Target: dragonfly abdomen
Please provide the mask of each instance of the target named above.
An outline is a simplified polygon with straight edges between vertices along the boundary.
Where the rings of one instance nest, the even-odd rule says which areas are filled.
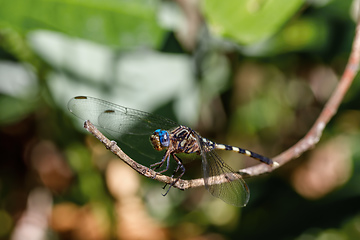
[[[249,150],[224,144],[221,144],[215,143],[205,138],[203,138],[203,141],[206,142],[211,149],[224,150],[231,151],[242,154],[260,161],[264,163],[269,165],[273,165],[273,161],[270,159],[259,154],[253,152]]]

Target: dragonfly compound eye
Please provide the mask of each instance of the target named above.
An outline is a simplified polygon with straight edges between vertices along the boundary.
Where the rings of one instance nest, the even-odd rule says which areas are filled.
[[[169,135],[167,131],[158,129],[150,136],[150,140],[153,145],[154,149],[158,151],[160,151],[166,149],[169,145]]]

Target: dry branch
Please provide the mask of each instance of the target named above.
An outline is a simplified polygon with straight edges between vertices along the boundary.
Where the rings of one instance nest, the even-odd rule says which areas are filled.
[[[327,124],[336,113],[338,108],[355,77],[358,71],[360,59],[360,22],[357,22],[356,31],[350,56],[343,74],[334,91],[325,105],[324,108],[317,119],[314,124],[305,136],[294,145],[285,151],[273,158],[273,161],[279,162],[280,166],[295,158],[299,157],[304,152],[315,146],[320,139],[323,131]],[[272,171],[271,167],[262,164],[240,170],[240,172],[253,176]]]
[[[360,60],[360,26],[358,22],[356,29],[352,50],[345,70],[336,88],[312,127],[306,135],[294,145],[274,158],[273,161],[280,164],[272,167],[265,164],[261,164],[251,167],[239,170],[240,173],[250,176],[254,176],[273,171],[276,168],[299,156],[304,152],[315,146],[319,141],[323,131],[330,119],[335,115],[340,104],[351,84],[354,78],[357,73]],[[175,181],[176,179],[157,173],[149,168],[140,164],[133,160],[128,156],[117,146],[116,142],[111,141],[107,138],[89,121],[85,121],[84,127],[97,138],[112,152],[132,168],[140,174],[153,179],[169,184]],[[172,186],[181,189],[186,189],[194,187],[204,186],[204,178],[198,178],[200,179],[186,180],[180,179]],[[218,184],[229,180],[223,176],[222,176],[218,176],[216,181]]]

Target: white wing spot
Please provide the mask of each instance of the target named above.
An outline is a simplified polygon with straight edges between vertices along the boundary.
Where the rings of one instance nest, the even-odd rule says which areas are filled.
[[[251,152],[247,150],[245,150],[245,155],[250,157],[251,156]]]

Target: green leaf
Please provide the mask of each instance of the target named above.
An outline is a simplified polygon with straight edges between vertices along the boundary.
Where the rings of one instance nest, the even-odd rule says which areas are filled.
[[[0,23],[6,24],[11,26],[23,33],[33,30],[43,29],[57,31],[73,36],[120,48],[129,48],[141,45],[147,45],[153,47],[159,44],[163,33],[156,20],[156,1],[136,0],[138,1],[112,0],[44,0],[16,0],[10,1],[4,0],[0,0]]]
[[[322,19],[306,17],[302,17],[293,21],[283,28],[271,38],[266,41],[261,42],[257,44],[253,44],[242,48],[242,53],[249,56],[269,56],[288,52],[292,51],[315,52],[319,53],[323,51],[328,47],[331,31],[328,24],[324,21]]]
[[[225,1],[213,0],[204,0],[203,10],[204,14],[207,19],[209,26],[213,33],[221,36],[230,38],[241,44],[251,44],[262,40],[268,38],[279,30],[279,28],[293,16],[303,3],[303,0],[229,0]]]

